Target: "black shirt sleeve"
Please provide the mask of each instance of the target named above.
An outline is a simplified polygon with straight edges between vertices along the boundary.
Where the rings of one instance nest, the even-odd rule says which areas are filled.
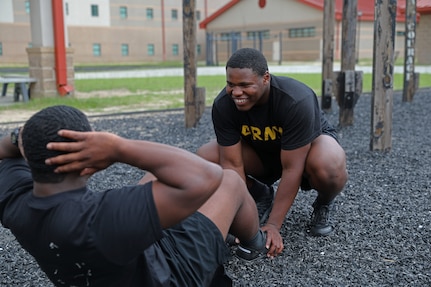
[[[94,229],[96,233],[96,243],[107,258],[116,263],[121,264],[126,263],[141,253],[152,244],[162,237],[162,228],[160,224],[152,193],[152,182],[142,185],[130,186],[119,189],[106,191],[98,209],[94,223]]]

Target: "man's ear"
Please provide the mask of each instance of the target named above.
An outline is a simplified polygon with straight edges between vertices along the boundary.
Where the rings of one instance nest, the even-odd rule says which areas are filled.
[[[269,71],[266,71],[264,75],[263,76],[263,81],[265,85],[270,83],[270,75]]]

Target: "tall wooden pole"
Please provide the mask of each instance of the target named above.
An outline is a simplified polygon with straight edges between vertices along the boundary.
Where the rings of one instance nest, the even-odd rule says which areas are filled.
[[[357,6],[357,0],[343,0],[343,9],[342,32],[342,40],[341,63],[341,71],[350,70],[354,70],[356,62],[356,46]]]
[[[331,0],[325,0],[324,5],[323,34],[322,69],[322,91],[321,104],[322,110],[327,111],[331,111],[332,98],[334,94],[334,84],[333,86],[334,78],[333,68],[334,50],[334,40],[335,18],[335,1]]]
[[[354,116],[354,107],[362,89],[362,75],[355,73],[356,55],[356,50],[357,0],[343,0],[342,40],[341,63],[341,72],[337,77],[337,84],[338,88],[337,97],[338,103],[340,108],[339,113],[339,125],[342,127],[352,125]]]
[[[373,86],[372,97],[371,120],[371,133],[370,150],[387,151],[391,150],[392,140],[392,122],[393,100],[393,83],[394,61],[394,50],[397,0],[375,0],[374,46],[373,65]]]
[[[406,0],[406,6],[405,37],[405,46],[404,69],[404,79],[403,98],[403,102],[411,102],[416,91],[419,74],[415,74],[415,53],[416,31],[416,0]]]
[[[196,126],[205,108],[205,88],[196,88],[197,69],[196,62],[196,28],[195,9],[196,5],[195,0],[183,0],[183,35],[184,57],[184,91],[185,113],[185,126],[188,128]]]

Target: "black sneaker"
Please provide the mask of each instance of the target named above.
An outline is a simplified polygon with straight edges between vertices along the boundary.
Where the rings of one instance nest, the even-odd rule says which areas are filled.
[[[258,212],[259,219],[260,225],[264,224],[268,217],[272,209],[273,202],[274,196],[274,190],[272,186],[269,186],[269,191],[267,194],[260,197],[256,200],[256,204]]]
[[[259,233],[261,237],[259,241],[259,246],[246,246],[245,244],[241,243],[239,244],[237,249],[236,250],[236,256],[244,260],[251,261],[260,258],[266,257],[266,255],[268,251],[265,246],[266,244],[266,233],[265,233],[261,230],[260,229]]]
[[[228,232],[225,242],[227,245],[229,247],[238,245],[238,243],[236,241],[236,237],[233,235],[229,233]]]
[[[332,224],[331,216],[335,210],[335,204],[333,200],[327,204],[319,204],[316,199],[312,206],[313,206],[314,210],[311,217],[311,227],[310,231],[312,235],[317,236],[326,236],[330,234],[334,229],[333,222]]]

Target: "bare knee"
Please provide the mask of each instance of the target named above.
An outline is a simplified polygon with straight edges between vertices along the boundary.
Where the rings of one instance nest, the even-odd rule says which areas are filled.
[[[224,184],[224,186],[223,191],[224,190],[228,193],[231,198],[237,197],[241,198],[245,195],[249,193],[248,192],[246,185],[244,181],[239,175],[238,173],[233,170],[228,169],[224,169],[223,172],[224,173],[223,178],[222,184]]]
[[[320,145],[319,149],[314,150],[312,156],[307,157],[306,172],[314,188],[318,190],[322,190],[341,191],[346,183],[348,178],[348,175],[346,167],[346,157],[343,149],[337,144],[325,145],[325,151],[322,150]]]
[[[341,191],[344,187],[347,181],[348,176],[346,170],[340,169],[335,169],[329,170],[326,168],[321,168],[310,172],[308,175],[308,179],[312,187],[318,191],[333,193],[337,193]]]
[[[196,152],[197,155],[207,160],[215,163],[219,163],[219,158],[218,145],[216,141],[214,140],[211,141],[201,146]]]

